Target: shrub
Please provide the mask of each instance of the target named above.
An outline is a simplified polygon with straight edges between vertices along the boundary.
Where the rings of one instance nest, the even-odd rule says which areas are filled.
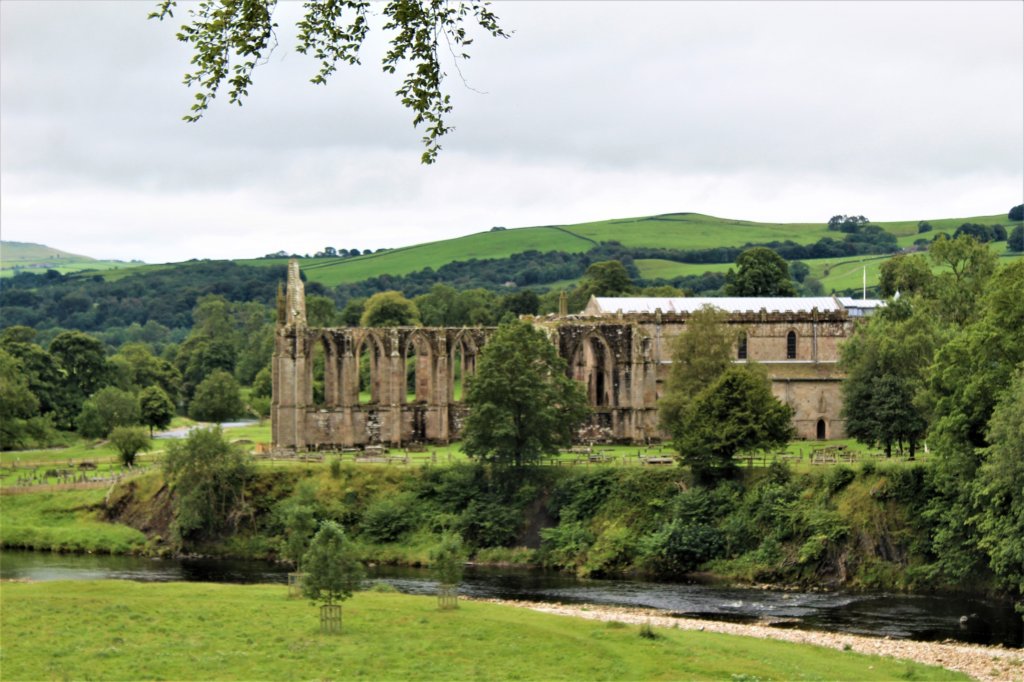
[[[129,467],[133,466],[138,452],[150,450],[151,442],[145,428],[141,427],[134,427],[120,426],[114,428],[110,435],[110,440],[119,453],[121,461],[124,465]]]
[[[458,530],[467,543],[475,547],[495,547],[510,546],[516,539],[521,523],[520,511],[495,502],[482,502],[474,501],[460,514],[457,526]]]
[[[419,517],[415,496],[409,493],[394,495],[383,495],[379,497],[367,507],[361,522],[362,535],[371,541],[382,543],[394,542],[398,540],[415,526]]]
[[[829,469],[824,476],[824,484],[829,495],[833,495],[841,491],[855,479],[856,475],[852,468],[842,465],[836,465]]]
[[[679,520],[674,520],[655,532],[644,537],[641,541],[642,560],[645,564],[658,573],[666,576],[683,574],[694,570],[704,563],[721,555],[724,543],[721,532],[715,527],[702,523],[687,524]]]
[[[583,564],[586,560],[586,555],[595,539],[594,534],[579,521],[565,521],[557,526],[541,530],[541,553],[544,563],[551,566],[563,568],[568,568]]]
[[[430,553],[430,566],[433,577],[442,585],[459,585],[462,580],[467,556],[461,537],[455,533],[445,532],[441,537],[439,542]]]

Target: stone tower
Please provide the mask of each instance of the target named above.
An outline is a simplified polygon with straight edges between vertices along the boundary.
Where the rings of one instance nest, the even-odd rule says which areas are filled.
[[[275,347],[272,362],[272,382],[273,386],[271,412],[273,444],[278,447],[300,449],[304,447],[305,417],[308,390],[306,385],[308,355],[307,324],[304,288],[300,275],[298,262],[292,258],[288,265],[287,287],[285,293],[278,292],[277,321],[275,333]]]

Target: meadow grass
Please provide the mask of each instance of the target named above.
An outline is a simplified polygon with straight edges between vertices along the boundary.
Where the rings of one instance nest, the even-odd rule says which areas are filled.
[[[285,586],[93,581],[2,585],[2,664],[5,680],[66,679],[325,679],[650,680],[804,679],[809,680],[969,679],[960,674],[910,662],[777,641],[671,629],[656,629],[657,639],[641,638],[637,629],[478,602],[462,602],[458,610],[440,611],[435,598],[363,591],[344,603],[341,635],[320,634],[318,609],[305,600],[287,600]]]
[[[765,223],[721,218],[693,213],[677,213],[657,216],[634,217],[556,226],[525,227],[491,232],[483,232],[457,238],[408,246],[354,258],[334,258],[300,259],[302,270],[308,279],[330,287],[345,283],[353,283],[384,274],[403,275],[418,271],[428,266],[436,270],[447,263],[472,259],[503,258],[529,250],[548,251],[583,252],[604,241],[617,241],[626,246],[698,249],[788,240],[806,245],[826,236],[841,238],[842,233],[828,232],[825,219],[818,223]],[[936,233],[950,233],[963,223],[1002,224],[1009,229],[1016,223],[1009,223],[1004,214],[929,220],[935,230],[918,236],[917,220],[876,223],[896,236],[903,247],[922,237],[930,238]],[[111,281],[136,272],[150,272],[176,266],[171,263],[105,271],[101,274]],[[288,259],[239,259],[235,263],[258,266],[282,266]]]
[[[101,520],[95,508],[104,501],[109,487],[95,489],[5,494],[0,499],[0,526],[3,530],[0,542],[4,547],[81,552],[101,552],[115,554],[125,554],[140,551],[147,542],[143,533],[131,527]]]

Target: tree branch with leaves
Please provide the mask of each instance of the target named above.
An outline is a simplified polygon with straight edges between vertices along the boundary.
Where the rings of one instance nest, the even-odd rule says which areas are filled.
[[[493,37],[509,38],[486,2],[448,2],[444,0],[388,0],[380,11],[385,19],[383,30],[391,33],[389,47],[381,61],[384,72],[392,74],[408,64],[403,82],[396,92],[403,106],[413,112],[413,127],[424,126],[422,164],[434,164],[441,148],[439,140],[454,129],[446,121],[452,110],[450,96],[444,89],[445,76],[438,50],[444,43],[456,64],[471,57],[465,50],[474,42],[466,28],[472,21]],[[252,86],[254,69],[266,60],[278,45],[274,15],[278,0],[204,0],[189,12],[189,18],[176,35],[176,39],[191,46],[193,70],[184,75],[184,84],[198,88],[193,105],[183,119],[191,123],[200,120],[223,85],[227,84],[229,103],[240,105]],[[315,57],[321,64],[310,82],[324,85],[340,64],[360,65],[360,50],[369,33],[372,4],[364,0],[307,0],[303,18],[297,22],[297,52]],[[161,20],[172,18],[177,0],[161,0],[149,17]]]

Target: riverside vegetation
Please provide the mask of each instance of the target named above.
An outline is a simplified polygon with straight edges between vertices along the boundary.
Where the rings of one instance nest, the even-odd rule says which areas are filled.
[[[677,578],[698,570],[737,582],[898,589],[946,588],[980,592],[998,589],[992,573],[978,572],[960,583],[942,578],[928,540],[935,527],[922,513],[934,494],[935,476],[927,464],[898,461],[795,471],[782,464],[743,470],[739,478],[708,488],[694,485],[688,472],[681,469],[543,467],[503,470],[470,463],[418,468],[357,465],[334,461],[327,464],[257,465],[248,471],[243,490],[214,525],[180,525],[180,498],[159,472],[148,473],[107,490],[6,495],[1,511],[4,547],[45,550],[156,554],[181,552],[230,557],[279,558],[285,555],[295,533],[311,534],[318,521],[331,520],[347,528],[363,561],[426,566],[442,532],[458,531],[476,562],[537,565],[589,576],[640,574]]]

